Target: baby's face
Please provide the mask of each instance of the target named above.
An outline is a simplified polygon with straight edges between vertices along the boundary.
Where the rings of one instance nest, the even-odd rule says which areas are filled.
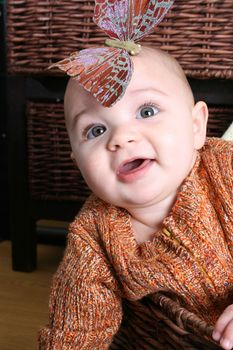
[[[65,97],[66,122],[73,153],[78,166],[90,189],[98,196],[108,202],[129,210],[134,207],[146,207],[164,200],[175,197],[178,188],[190,171],[195,161],[196,151],[204,144],[205,132],[201,137],[198,132],[200,126],[205,127],[205,106],[195,106],[191,95],[185,83],[178,74],[173,72],[169,64],[163,64],[161,60],[154,59],[153,55],[144,53],[134,58],[134,70],[132,78],[123,98],[109,109],[102,106],[74,80],[70,80]]]

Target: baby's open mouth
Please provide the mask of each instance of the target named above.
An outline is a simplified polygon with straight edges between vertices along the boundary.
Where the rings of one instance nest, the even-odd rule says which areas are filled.
[[[118,174],[125,174],[134,172],[139,170],[143,168],[149,164],[152,160],[153,159],[143,159],[139,158],[131,161],[129,161],[121,165],[118,170]]]

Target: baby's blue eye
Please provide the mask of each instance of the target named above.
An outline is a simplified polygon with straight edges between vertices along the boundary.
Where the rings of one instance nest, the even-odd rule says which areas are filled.
[[[102,125],[95,125],[88,129],[88,130],[86,134],[87,139],[92,139],[100,136],[106,131],[106,127]]]
[[[154,106],[148,105],[149,106],[144,106],[142,107],[138,110],[136,118],[138,119],[142,119],[149,118],[154,116],[159,112],[158,108]]]

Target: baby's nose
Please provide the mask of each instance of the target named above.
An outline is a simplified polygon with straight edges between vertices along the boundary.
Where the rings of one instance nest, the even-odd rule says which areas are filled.
[[[111,151],[115,151],[120,148],[126,147],[128,144],[133,143],[138,141],[139,137],[139,136],[136,130],[133,130],[126,127],[120,127],[122,128],[118,128],[112,132],[110,139],[109,137],[108,145],[107,145],[109,150]]]

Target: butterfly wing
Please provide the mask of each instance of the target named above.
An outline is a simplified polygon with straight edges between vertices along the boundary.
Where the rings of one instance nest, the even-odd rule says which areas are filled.
[[[160,23],[174,2],[174,0],[152,0],[148,1],[144,0],[136,1],[131,0],[133,8],[132,11],[133,14],[132,19],[132,24],[130,36],[130,40],[136,41],[146,36],[154,30],[156,26]]]
[[[110,38],[125,41],[129,40],[136,41],[147,35],[158,25],[172,5],[175,0],[96,0],[93,21],[102,29],[103,29]]]
[[[104,48],[94,48],[82,50],[79,52],[74,53],[69,57],[52,65],[51,67],[57,67],[72,77],[75,77],[81,85],[95,97],[103,106],[108,107],[112,106],[116,102],[123,96],[126,88],[131,78],[132,72],[132,63],[129,54],[123,49],[103,47]]]
[[[113,39],[118,39],[122,41],[126,40],[127,34],[127,25],[128,19],[127,19],[129,12],[129,0],[95,0],[95,5],[93,21],[102,29],[103,29],[108,36]]]

